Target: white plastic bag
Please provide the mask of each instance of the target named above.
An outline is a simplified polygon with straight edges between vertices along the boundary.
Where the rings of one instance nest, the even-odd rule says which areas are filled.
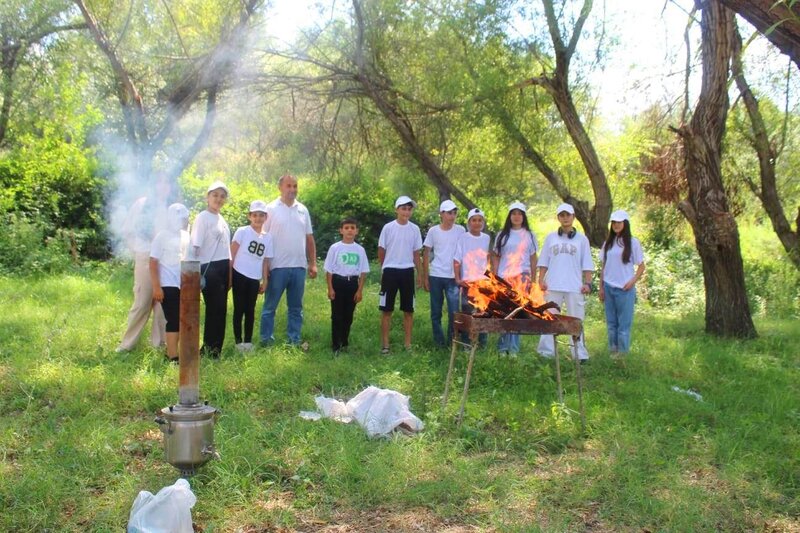
[[[134,502],[129,517],[127,533],[193,533],[191,509],[196,502],[196,497],[191,490],[188,481],[184,479],[178,479],[175,484],[163,488],[155,495],[147,491],[141,491]]]

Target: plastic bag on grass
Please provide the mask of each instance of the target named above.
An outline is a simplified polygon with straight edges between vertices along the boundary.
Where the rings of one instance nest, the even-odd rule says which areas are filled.
[[[191,509],[196,502],[196,497],[191,490],[187,479],[177,479],[176,484],[162,488],[155,496],[148,491],[141,491],[135,500],[131,510],[127,529],[127,533],[193,533]]]

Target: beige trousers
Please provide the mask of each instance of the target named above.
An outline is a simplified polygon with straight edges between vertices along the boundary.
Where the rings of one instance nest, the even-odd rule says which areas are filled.
[[[152,301],[152,285],[149,270],[149,253],[137,253],[135,257],[134,274],[134,284],[133,288],[134,300],[128,315],[127,328],[118,349],[123,350],[130,350],[134,348],[148,320],[152,309],[153,315],[153,322],[151,330],[151,343],[155,348],[166,343],[166,321],[160,303]]]

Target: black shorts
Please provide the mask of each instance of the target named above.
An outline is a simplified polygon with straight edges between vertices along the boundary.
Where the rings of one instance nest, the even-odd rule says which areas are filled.
[[[161,303],[162,308],[166,321],[166,332],[174,333],[175,332],[179,332],[180,322],[180,289],[176,287],[161,287],[164,294],[163,300]]]
[[[382,270],[379,310],[389,312],[393,311],[396,297],[398,290],[400,293],[400,308],[402,312],[414,313],[415,292],[414,268],[399,269],[395,268],[386,268]]]

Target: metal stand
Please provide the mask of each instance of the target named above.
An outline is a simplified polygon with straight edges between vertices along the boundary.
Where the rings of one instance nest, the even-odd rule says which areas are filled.
[[[461,331],[466,331],[470,339],[469,344],[457,340],[456,336],[452,339],[451,353],[442,402],[443,412],[448,401],[457,350],[460,345],[469,348],[468,365],[456,424],[459,428],[463,420],[472,371],[474,366],[475,353],[478,347],[477,340],[479,330],[488,331],[492,325],[485,322],[482,326],[480,321],[471,319],[468,315],[457,313],[454,322],[456,335]],[[578,345],[581,335],[572,334],[572,357],[575,367],[581,425],[581,430],[584,434],[586,429],[585,411],[583,397],[582,371],[578,351]],[[554,355],[557,386],[557,397],[560,404],[564,405],[563,390],[560,365],[557,344],[558,334],[554,332]],[[582,330],[578,324],[578,329],[571,329],[576,333]],[[522,334],[532,334],[523,330]]]

